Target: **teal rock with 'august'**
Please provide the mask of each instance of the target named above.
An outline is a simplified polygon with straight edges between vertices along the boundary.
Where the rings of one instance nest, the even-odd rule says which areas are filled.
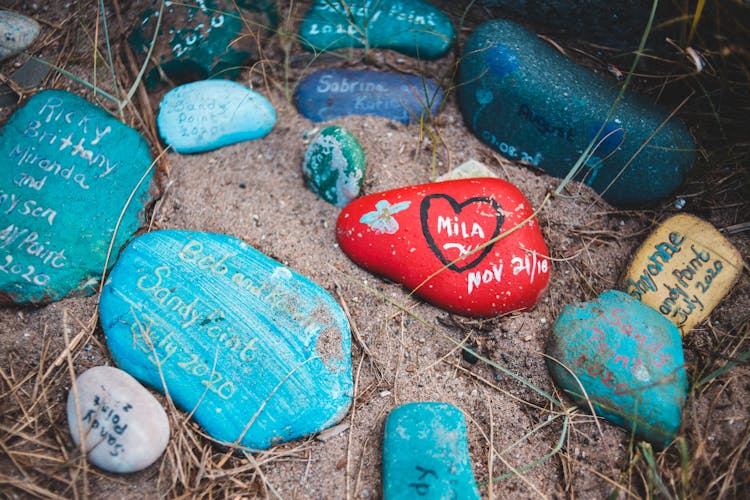
[[[113,263],[120,249],[142,223],[145,204],[150,201],[151,158],[148,144],[138,132],[115,119],[104,110],[69,92],[54,90],[47,90],[36,94],[6,122],[0,134],[0,167],[3,171],[0,182],[0,302],[31,303],[47,303],[68,296],[90,295],[96,291],[106,262]]]
[[[695,146],[687,127],[675,117],[666,122],[669,112],[630,92],[626,93],[613,114],[607,118],[618,92],[617,84],[601,77],[567,59],[542,40],[511,21],[495,20],[482,25],[468,38],[460,70],[458,90],[459,104],[465,120],[476,136],[508,158],[540,167],[553,176],[564,178],[592,141],[595,147],[575,179],[592,187],[609,202],[618,206],[639,206],[653,203],[667,196],[680,186],[692,167],[695,157]]]
[[[619,291],[606,291],[593,301],[572,304],[565,307],[554,325],[547,350],[549,357],[547,361],[552,376],[562,389],[584,408],[588,408],[587,397],[597,414],[634,432],[636,436],[660,447],[665,446],[675,438],[680,426],[682,408],[685,402],[688,388],[681,337],[677,327],[655,310]]]
[[[311,51],[327,51],[344,48],[355,48],[370,47],[391,49],[410,56],[426,59],[438,59],[448,52],[455,39],[455,34],[451,21],[441,10],[422,0],[365,0],[358,2],[348,2],[341,0],[315,0],[303,20],[299,32],[303,47]]]
[[[323,129],[313,140],[306,151],[303,161],[302,170],[307,186],[325,200],[338,207],[343,207],[359,195],[365,174],[366,164],[365,154],[355,136],[347,130],[338,126],[330,126]]]
[[[105,283],[100,302],[100,316],[108,347],[118,366],[149,386],[168,394],[178,407],[187,412],[217,441],[258,450],[328,428],[343,419],[352,401],[351,342],[349,326],[342,308],[323,288],[235,238],[226,235],[183,231],[158,231],[139,236],[126,247]]]
[[[386,420],[383,444],[383,494],[385,499],[409,499],[416,498],[439,499],[480,499],[479,493],[470,462],[465,419],[460,409],[446,403],[426,402],[405,404],[394,409]]]
[[[40,26],[35,20],[13,12],[5,10],[0,10],[0,61],[9,57],[16,55],[26,49],[34,42],[40,31]]]

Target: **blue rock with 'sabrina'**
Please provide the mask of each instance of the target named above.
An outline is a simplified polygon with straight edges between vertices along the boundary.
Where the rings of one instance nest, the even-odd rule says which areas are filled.
[[[263,137],[270,132],[276,122],[276,113],[271,103],[262,95],[238,83],[224,80],[205,80],[179,86],[167,93],[162,99],[157,120],[158,129],[163,140],[179,153],[203,152],[239,142]]]
[[[351,343],[349,325],[339,305],[324,289],[239,240],[226,235],[183,231],[156,231],[136,238],[123,252],[105,284],[100,301],[100,317],[109,348],[118,366],[144,383],[169,394],[172,400],[194,418],[215,440],[259,450],[327,428],[342,420],[352,402]]]
[[[663,125],[670,112],[630,92],[626,93],[613,115],[607,118],[618,92],[617,83],[603,78],[565,58],[548,44],[515,23],[505,20],[493,20],[480,26],[467,40],[459,75],[458,95],[460,107],[465,120],[476,136],[508,158],[540,167],[553,176],[564,178],[591,142],[595,148],[575,179],[590,185],[610,203],[620,206],[639,206],[652,203],[667,196],[680,186],[692,167],[695,157],[695,148],[691,135],[683,123],[674,117]]]
[[[295,105],[301,114],[314,122],[322,122],[349,115],[371,115],[391,119],[405,124],[418,122],[437,114],[444,97],[443,91],[435,81],[422,77],[366,70],[343,70],[321,70],[310,75],[300,82],[295,93]]]
[[[619,291],[606,291],[593,301],[572,304],[563,309],[554,326],[547,350],[549,357],[547,363],[553,377],[563,390],[584,408],[588,407],[586,397],[590,400],[597,414],[635,432],[636,436],[657,446],[665,446],[675,438],[680,426],[682,408],[686,399],[688,385],[686,376],[681,336],[676,326],[655,310]]]
[[[142,224],[144,207],[150,199],[151,159],[148,144],[139,133],[115,119],[104,110],[69,92],[48,89],[35,95],[8,120],[0,132],[0,207],[0,303],[47,303],[68,296],[90,295],[97,290],[112,241],[109,265],[113,263],[121,247]]]
[[[416,498],[439,499],[480,499],[479,493],[470,462],[465,419],[462,412],[448,403],[426,402],[405,404],[394,409],[386,420],[383,444],[383,494],[385,499],[409,499]]]

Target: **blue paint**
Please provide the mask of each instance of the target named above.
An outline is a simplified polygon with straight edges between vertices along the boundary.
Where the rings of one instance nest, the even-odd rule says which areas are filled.
[[[486,62],[492,76],[499,79],[514,72],[521,66],[516,51],[502,44],[494,44],[486,50],[485,55]]]
[[[596,138],[594,142],[595,152],[601,156],[606,156],[612,153],[622,144],[625,139],[625,131],[622,126],[610,121],[605,123],[601,122],[595,123],[590,126],[588,132],[588,137],[590,141]]]

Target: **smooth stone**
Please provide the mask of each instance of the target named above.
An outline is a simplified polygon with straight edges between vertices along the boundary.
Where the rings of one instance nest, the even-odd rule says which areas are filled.
[[[365,175],[366,165],[366,158],[361,146],[354,135],[344,128],[337,126],[330,126],[325,128],[313,139],[306,152],[303,160],[302,169],[307,186],[320,197],[338,207],[343,207],[359,195]]]
[[[18,54],[26,49],[34,42],[40,31],[40,26],[35,20],[13,12],[5,10],[0,10],[0,60],[5,59]]]
[[[565,58],[547,43],[511,21],[495,20],[482,24],[467,40],[459,73],[458,98],[464,119],[476,136],[509,159],[528,163],[540,167],[552,176],[564,178],[594,137],[598,137],[597,147],[575,179],[592,187],[614,206],[640,206],[653,203],[667,196],[680,186],[691,169],[695,158],[695,146],[687,127],[676,118],[669,121],[633,159],[637,152],[668,116],[668,111],[631,92],[627,92],[612,117],[604,124],[618,91],[616,83],[603,78]]]
[[[491,169],[484,164],[476,160],[470,159],[456,168],[436,178],[436,182],[441,182],[443,181],[476,178],[483,178],[487,177],[496,178],[500,178]]]
[[[122,370],[107,366],[100,366],[88,369],[76,379],[77,396],[71,388],[67,400],[67,416],[70,433],[74,443],[80,450],[82,430],[85,440],[84,448],[89,462],[107,471],[117,473],[129,473],[144,469],[156,461],[166,449],[170,433],[169,421],[160,403],[134,378]]]
[[[224,80],[205,80],[179,86],[168,92],[162,99],[157,120],[158,129],[162,139],[178,153],[192,153],[208,151],[239,142],[256,139],[264,136],[270,132],[276,121],[276,113],[271,103],[262,95],[238,83]]]
[[[455,33],[450,19],[441,10],[422,0],[364,0],[355,4],[342,0],[315,0],[306,14],[300,27],[299,34],[303,47],[310,51],[329,51],[344,48],[384,48],[422,59],[436,59],[444,56],[450,49],[455,39]]]
[[[547,360],[548,367],[557,384],[582,408],[587,409],[588,405],[581,390],[582,385],[597,414],[621,426],[634,431],[639,438],[661,447],[672,441],[679,430],[682,408],[686,400],[688,384],[685,369],[681,337],[676,326],[648,306],[619,291],[605,291],[597,299],[587,302],[570,304],[564,308],[554,325],[547,349],[548,355],[558,361]],[[577,381],[568,370],[575,374]]]
[[[485,178],[449,181],[405,187],[358,198],[345,207],[338,217],[336,232],[338,244],[352,261],[371,272],[398,282],[429,302],[448,311],[469,316],[488,317],[533,307],[547,286],[551,265],[547,247],[536,219],[532,217],[533,208],[519,189],[504,180]],[[480,250],[475,250],[500,235],[506,235]],[[529,222],[512,232],[509,230],[531,217]]]
[[[410,499],[415,498],[438,499],[479,499],[480,495],[471,467],[465,419],[462,411],[448,403],[426,402],[406,404],[393,409],[386,420],[383,443],[383,493],[385,499]]]
[[[34,59],[29,59],[10,75],[10,77],[22,90],[29,90],[39,87],[50,72],[51,68],[49,65]]]
[[[342,70],[319,70],[300,81],[294,96],[295,105],[301,114],[314,122],[322,122],[349,115],[372,115],[398,121],[404,124],[417,123],[436,115],[444,98],[444,93],[437,83],[430,79],[415,76],[366,70]]]
[[[658,311],[678,326],[683,336],[688,333],[698,324],[705,320],[738,281],[743,271],[743,259],[738,250],[708,222],[688,214],[678,214],[662,222],[643,243],[636,253],[625,277],[625,291],[636,299]]]
[[[119,250],[142,223],[145,204],[150,200],[149,187],[152,174],[149,168],[152,161],[147,142],[138,132],[115,119],[104,110],[69,92],[47,89],[36,94],[7,121],[0,134],[0,157],[6,158],[5,172],[0,181],[0,210],[4,213],[0,231],[0,303],[47,303],[69,296],[89,295],[97,291],[112,238],[118,227],[108,266],[113,264]],[[132,193],[132,198],[118,226],[118,220]]]
[[[111,354],[118,365],[142,382],[163,392],[167,391],[175,404],[193,417],[215,440],[230,445],[234,443],[253,449],[261,449],[319,431],[338,423],[348,411],[353,395],[350,330],[345,315],[336,301],[321,287],[231,236],[187,231],[155,231],[136,238],[124,249],[101,294],[100,318]]]

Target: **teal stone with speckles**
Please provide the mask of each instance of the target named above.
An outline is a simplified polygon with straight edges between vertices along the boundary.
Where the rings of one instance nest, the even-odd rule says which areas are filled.
[[[426,402],[405,404],[394,409],[386,420],[383,444],[383,495],[386,500],[419,498],[432,499],[480,499],[479,493],[470,462],[465,419],[461,410],[447,403]]]
[[[695,146],[687,127],[676,118],[668,120],[669,112],[628,91],[612,115],[608,116],[619,90],[617,83],[603,78],[565,58],[547,43],[511,21],[495,20],[481,25],[467,40],[460,69],[458,90],[459,104],[465,120],[475,135],[509,159],[540,167],[552,176],[564,178],[591,143],[592,150],[575,179],[592,187],[609,202],[618,206],[641,206],[651,204],[667,196],[680,186],[692,167],[695,157]]]
[[[358,196],[365,176],[366,164],[365,154],[355,136],[345,129],[338,126],[330,126],[323,129],[313,140],[306,151],[303,161],[302,170],[306,183],[311,190],[330,203],[338,207],[344,207],[352,200]]]

